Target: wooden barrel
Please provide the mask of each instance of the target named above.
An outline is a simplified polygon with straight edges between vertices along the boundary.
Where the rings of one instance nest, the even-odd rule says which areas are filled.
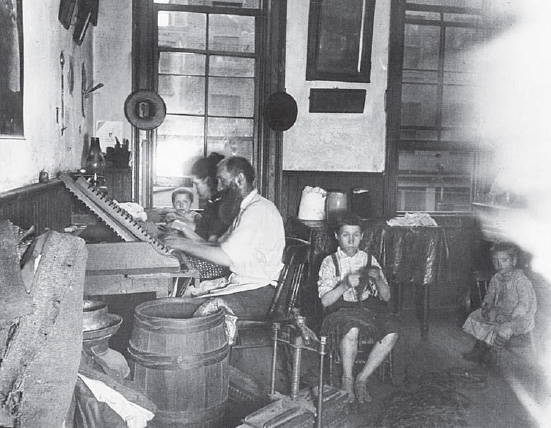
[[[202,317],[191,317],[197,306],[176,298],[171,298],[144,302],[135,308],[134,323],[128,349],[131,365],[134,371],[134,381],[143,388],[147,397],[159,407],[153,420],[149,422],[148,427],[174,428],[179,427],[215,428],[224,427],[224,418],[228,396],[229,374],[229,348],[224,327],[224,312],[220,310],[213,314]]]

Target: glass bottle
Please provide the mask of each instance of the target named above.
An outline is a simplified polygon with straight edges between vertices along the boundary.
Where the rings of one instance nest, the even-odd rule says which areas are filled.
[[[90,180],[93,185],[102,185],[104,180],[105,159],[100,146],[100,141],[98,137],[91,137],[90,148],[89,153],[86,160],[86,174],[92,177]]]

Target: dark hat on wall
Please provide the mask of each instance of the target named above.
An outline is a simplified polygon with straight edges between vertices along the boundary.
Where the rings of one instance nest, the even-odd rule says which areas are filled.
[[[274,92],[268,99],[264,107],[264,114],[267,122],[270,128],[276,131],[285,131],[292,127],[296,121],[298,110],[296,101],[292,96],[285,92]]]
[[[138,90],[131,93],[127,98],[124,105],[124,112],[127,119],[132,125],[142,130],[151,130],[156,128],[162,124],[166,116],[166,106],[164,101],[156,92],[148,90]]]

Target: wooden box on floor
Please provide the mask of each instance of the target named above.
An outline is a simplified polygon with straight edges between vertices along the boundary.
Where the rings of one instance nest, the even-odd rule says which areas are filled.
[[[292,400],[288,397],[284,397],[276,400],[257,411],[244,418],[243,423],[237,428],[262,428],[266,427],[275,428],[300,428],[304,427],[313,428],[315,421],[315,405],[317,402],[317,394],[314,395],[312,388],[307,388],[299,391],[297,400]],[[342,427],[346,420],[349,407],[348,402],[348,395],[343,391],[324,384],[323,393],[322,420],[322,426],[326,428],[333,428]]]

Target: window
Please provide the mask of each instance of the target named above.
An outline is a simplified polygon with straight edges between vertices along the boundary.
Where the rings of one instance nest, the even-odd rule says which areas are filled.
[[[478,73],[474,54],[483,41],[482,20],[482,3],[478,1],[430,1],[412,0],[406,2],[404,13],[404,45],[401,87],[401,108],[398,143],[397,211],[470,211],[477,164],[477,140],[478,117],[473,94],[476,90]]]
[[[170,196],[173,189],[180,186],[191,186],[190,170],[193,163],[199,158],[215,150],[225,155],[240,155],[254,162],[255,121],[258,115],[257,110],[258,89],[257,75],[259,56],[257,29],[259,25],[259,0],[238,2],[216,1],[182,1],[166,2],[157,1],[155,9],[157,28],[157,91],[166,102],[167,116],[162,125],[157,128],[155,145],[153,151],[154,166],[153,173],[153,206],[170,206]]]

